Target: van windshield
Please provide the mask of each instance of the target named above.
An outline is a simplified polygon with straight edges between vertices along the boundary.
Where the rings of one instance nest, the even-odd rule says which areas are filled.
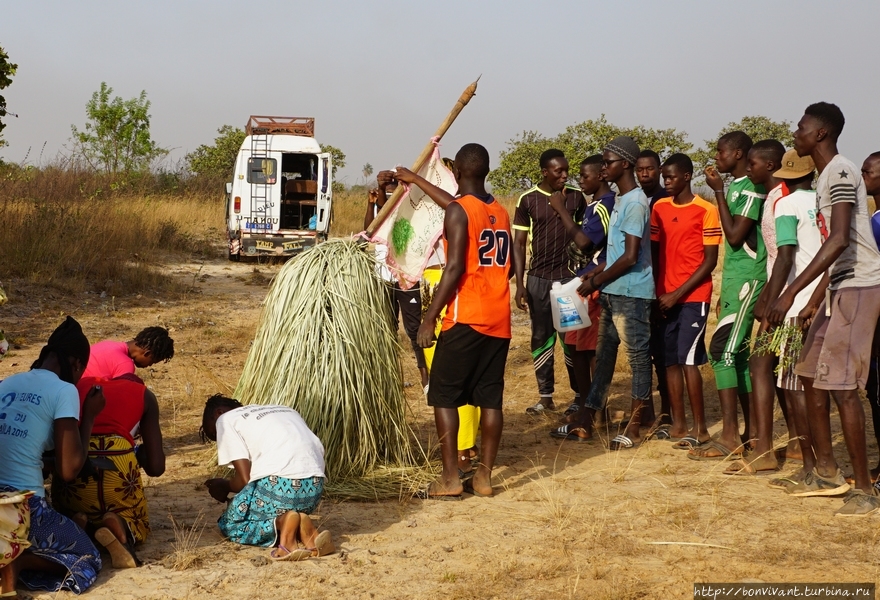
[[[248,159],[248,174],[247,179],[248,183],[268,185],[274,185],[277,177],[277,160],[272,158],[258,157],[252,157]]]

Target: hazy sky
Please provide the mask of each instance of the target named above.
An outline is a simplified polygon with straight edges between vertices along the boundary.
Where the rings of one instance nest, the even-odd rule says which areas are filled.
[[[70,124],[84,125],[86,102],[104,80],[121,96],[129,99],[145,89],[152,102],[152,136],[178,160],[201,143],[210,143],[221,124],[243,126],[250,114],[315,116],[317,140],[340,147],[349,159],[340,176],[349,184],[359,182],[361,166],[368,162],[378,169],[411,162],[465,87],[482,73],[478,92],[444,140],[443,155],[452,155],[464,142],[480,142],[489,149],[494,166],[507,141],[525,129],[553,136],[569,125],[605,114],[613,125],[684,129],[697,147],[730,122],[755,113],[796,122],[807,104],[821,99],[839,104],[847,119],[840,150],[857,163],[879,146],[877,45],[880,4],[874,0],[839,2],[800,0],[677,1],[649,2],[562,0],[555,2],[447,0],[441,2],[391,1],[170,1],[130,2],[3,0],[0,4],[0,43],[20,69],[5,94],[9,109],[21,117],[7,117],[5,160],[37,163],[44,142],[43,163],[56,156],[70,136]]]

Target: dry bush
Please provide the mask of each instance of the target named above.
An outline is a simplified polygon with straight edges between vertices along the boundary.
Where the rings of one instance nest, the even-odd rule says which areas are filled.
[[[209,256],[218,255],[225,240],[222,195],[189,192],[173,187],[166,194],[136,195],[138,189],[129,182],[118,183],[93,173],[81,173],[48,168],[41,170],[8,169],[1,174],[4,180],[0,190],[0,202],[5,224],[0,231],[0,260],[6,277],[16,277],[72,290],[93,289],[115,295],[173,287],[172,282],[155,265],[157,258],[170,253]],[[157,186],[157,175],[141,183],[140,189],[148,188],[147,183]]]
[[[162,562],[166,568],[180,571],[199,566],[202,557],[198,550],[198,546],[203,532],[206,526],[203,513],[200,512],[190,527],[178,524],[173,515],[169,515],[172,524],[175,540],[172,544],[173,552],[164,558]]]

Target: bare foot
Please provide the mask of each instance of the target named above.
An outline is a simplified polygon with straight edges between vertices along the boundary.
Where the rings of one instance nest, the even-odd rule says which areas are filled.
[[[427,496],[460,496],[463,492],[463,487],[461,481],[456,478],[456,483],[449,483],[445,482],[441,479],[436,480],[429,485],[427,491]]]
[[[484,468],[478,468],[477,472],[469,483],[470,491],[479,496],[492,496],[494,491],[491,485],[491,472]]]
[[[299,547],[298,541],[301,519],[300,513],[293,511],[289,511],[275,518],[275,522],[278,533],[278,538],[279,547],[272,551],[271,557],[277,559],[290,553]]]

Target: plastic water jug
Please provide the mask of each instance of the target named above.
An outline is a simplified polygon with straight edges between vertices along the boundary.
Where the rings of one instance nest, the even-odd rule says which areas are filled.
[[[581,279],[576,277],[564,285],[559,282],[553,282],[550,293],[552,318],[557,331],[564,332],[577,330],[589,327],[591,323],[588,313],[587,299],[582,297],[577,293],[577,289],[581,284]]]

